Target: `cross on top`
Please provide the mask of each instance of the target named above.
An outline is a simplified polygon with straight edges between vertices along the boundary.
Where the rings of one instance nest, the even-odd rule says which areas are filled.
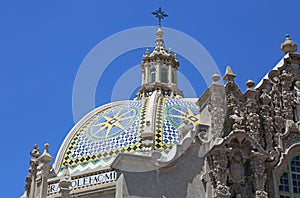
[[[155,12],[150,13],[152,14],[156,17],[157,17],[159,21],[159,25],[161,25],[161,19],[164,19],[165,17],[169,17],[168,16],[161,8],[160,6],[159,9],[154,11]]]

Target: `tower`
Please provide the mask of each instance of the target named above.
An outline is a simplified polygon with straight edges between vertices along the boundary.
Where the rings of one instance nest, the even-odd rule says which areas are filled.
[[[152,94],[154,90],[158,91],[164,95],[174,97],[178,96],[179,97],[183,97],[183,92],[178,89],[178,79],[177,75],[179,64],[177,59],[176,54],[172,54],[171,48],[167,51],[165,48],[163,37],[163,33],[161,25],[158,25],[158,29],[156,33],[156,39],[154,49],[150,54],[148,49],[143,57],[141,65],[142,77],[142,85],[137,95],[138,98],[146,97]]]

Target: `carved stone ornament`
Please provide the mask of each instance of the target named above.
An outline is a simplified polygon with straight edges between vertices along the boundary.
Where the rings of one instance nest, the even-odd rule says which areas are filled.
[[[233,153],[232,160],[231,158],[230,173],[230,181],[231,183],[244,184],[245,182],[245,170],[244,165],[245,159],[243,159],[243,151],[240,149],[236,149],[231,153]]]
[[[227,179],[229,174],[228,163],[228,158],[224,151],[220,151],[214,155],[213,158],[213,162],[214,166],[213,170],[213,174],[217,184],[225,184],[227,183]]]
[[[294,86],[295,94],[294,99],[294,103],[295,107],[294,112],[295,121],[298,121],[296,122],[300,121],[300,81],[296,81]]]
[[[293,120],[293,97],[291,92],[290,89],[292,85],[293,79],[293,77],[289,70],[283,70],[281,75],[279,77],[281,81],[282,91],[282,99],[283,115],[285,119],[289,120]]]
[[[222,137],[223,127],[225,118],[225,114],[223,108],[217,107],[213,107],[212,105],[209,109],[210,114],[212,119],[211,120],[211,130],[210,130],[213,134],[213,138]]]
[[[267,195],[265,191],[264,192],[265,187],[265,183],[267,178],[267,176],[265,172],[265,163],[264,165],[265,158],[266,157],[261,154],[260,154],[257,153],[253,154],[251,162],[251,168],[253,172],[254,176],[254,183],[253,181],[254,186],[253,186],[256,192],[255,198],[256,197],[267,197]]]
[[[218,81],[220,78],[216,73],[212,78],[214,82],[210,88],[210,100],[208,104],[208,110],[210,114],[211,120],[211,125],[209,130],[209,134],[213,137],[213,139],[221,138],[223,135],[223,130],[225,118],[225,111],[226,107],[225,92],[223,85],[221,85]]]
[[[216,198],[230,198],[231,196],[229,187],[225,185],[218,184],[216,188],[215,187],[214,196]]]
[[[229,136],[225,137],[223,142],[219,145],[215,145],[210,152],[211,160],[211,167],[212,173],[215,189],[226,186],[230,189],[229,191],[231,195],[230,197],[241,197],[246,198],[255,197],[255,191],[266,191],[265,187],[265,183],[267,178],[266,171],[266,160],[269,159],[270,154],[263,149],[261,145],[257,142],[248,134],[243,131],[232,131]],[[218,190],[215,192],[219,192],[219,188]]]
[[[258,114],[257,113],[258,106],[256,102],[252,101],[249,101],[246,105],[247,110],[246,121],[246,128],[248,133],[255,141],[260,143],[261,141],[260,132],[259,134],[260,124],[260,119]]]
[[[233,110],[233,115],[230,116],[230,118],[232,118],[234,122],[233,126],[232,127],[233,130],[244,130],[245,119],[244,114],[240,112],[239,107],[234,107]]]
[[[268,75],[254,89],[254,81],[248,80],[246,84],[248,88],[244,94],[240,90],[234,81],[235,76],[229,66],[226,70],[226,73],[223,79],[226,81],[225,89],[226,93],[226,115],[223,130],[223,139],[213,146],[208,153],[210,156],[210,169],[212,172],[211,176],[214,187],[215,197],[225,197],[230,195],[230,197],[259,198],[276,197],[276,185],[273,183],[276,179],[273,171],[280,158],[281,154],[287,150],[300,142],[300,54],[288,53]],[[212,116],[217,116],[211,107]],[[229,192],[225,190],[229,188]]]
[[[30,160],[30,163],[29,174],[26,178],[25,193],[20,197],[23,198],[42,198],[47,197],[48,185],[47,180],[49,176],[52,166],[49,164],[53,159],[51,155],[48,152],[49,145],[45,143],[44,150],[44,151],[42,155],[40,153],[39,148],[35,143],[33,151],[29,152],[32,157]]]
[[[267,91],[266,89],[262,89],[262,93],[260,97],[261,104],[260,109],[260,113],[262,118],[263,124],[263,128],[265,132],[265,136],[266,150],[270,152],[272,151],[272,152],[274,151],[273,144],[274,125],[273,122],[274,120],[271,115],[272,110],[271,103],[271,99],[272,99],[270,95]]]
[[[255,193],[255,198],[268,198],[268,193],[264,191],[260,190],[257,190]]]

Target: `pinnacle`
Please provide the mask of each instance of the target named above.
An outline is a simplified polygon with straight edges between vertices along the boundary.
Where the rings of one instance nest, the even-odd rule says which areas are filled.
[[[297,44],[292,40],[290,38],[289,34],[286,34],[286,38],[284,42],[281,44],[281,48],[282,52],[286,54],[289,53],[293,53],[297,51]]]
[[[253,80],[251,79],[250,79],[246,82],[246,86],[249,88],[252,88],[255,84]]]
[[[233,79],[237,76],[232,72],[232,70],[230,66],[227,66],[226,69],[225,76],[224,74],[223,80],[228,81],[230,81],[235,80]]]
[[[212,78],[213,82],[218,82],[220,79],[220,77],[218,73],[214,73],[211,78]]]

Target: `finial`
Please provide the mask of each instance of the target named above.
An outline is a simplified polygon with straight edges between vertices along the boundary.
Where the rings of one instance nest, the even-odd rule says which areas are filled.
[[[236,76],[232,71],[231,67],[229,66],[227,66],[226,69],[225,76],[224,74],[223,80],[225,80],[227,82],[233,81]]]
[[[287,33],[286,35],[286,39],[281,45],[281,51],[282,49],[283,53],[287,54],[288,53],[293,53],[297,51],[297,44],[292,40],[291,40],[289,35]]]
[[[168,52],[170,54],[172,54],[172,50],[171,47],[169,47]]]
[[[160,6],[157,11],[156,9],[153,13],[152,11],[151,14],[152,14],[156,17],[158,18],[159,22],[159,26],[161,26],[161,19],[164,19],[165,17],[169,17],[168,16],[161,8]]]
[[[165,49],[163,37],[164,34],[160,25],[159,24],[158,29],[156,33],[156,38],[154,51],[151,53],[161,53],[162,51],[165,52]]]
[[[149,55],[149,50],[150,49],[146,48],[146,55]]]
[[[250,79],[246,82],[246,86],[249,88],[252,88],[255,84],[253,80],[249,78]]]
[[[214,73],[211,78],[212,79],[214,83],[219,81],[220,79],[220,77],[218,73]]]
[[[34,148],[30,153],[31,156],[35,158],[37,158],[41,155],[40,154],[39,148],[37,144],[34,144]]]
[[[156,33],[156,36],[158,39],[162,39],[163,38],[163,34],[164,34],[162,30],[161,26],[158,26],[158,29]]]
[[[44,145],[44,150],[40,158],[40,160],[44,162],[44,163],[48,163],[52,161],[53,159],[53,158],[50,154],[48,150],[49,148],[49,144],[47,143],[45,144]]]
[[[44,152],[47,152],[48,154],[49,145],[50,144],[46,143],[44,145]]]

